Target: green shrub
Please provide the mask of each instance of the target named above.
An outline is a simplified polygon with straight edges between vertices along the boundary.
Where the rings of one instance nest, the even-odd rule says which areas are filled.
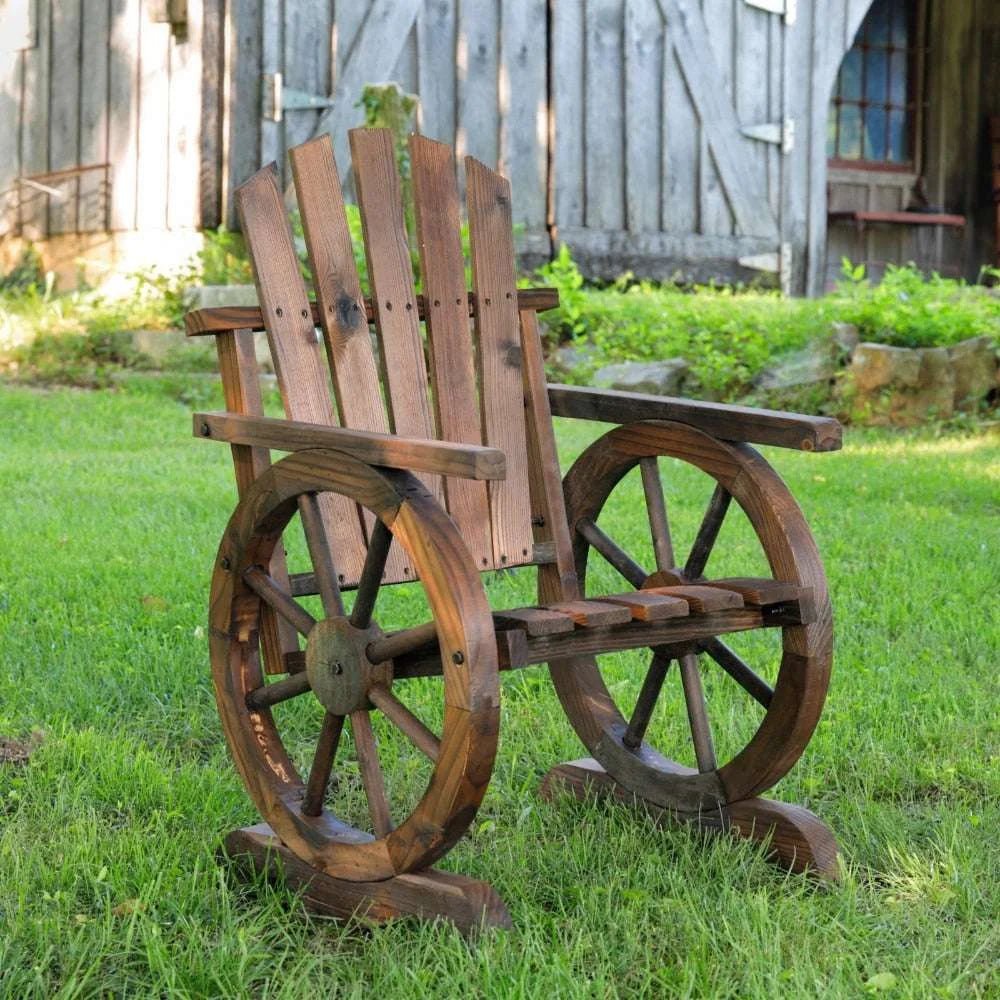
[[[857,326],[862,339],[903,347],[949,346],[965,339],[983,334],[990,334],[1000,343],[1000,298],[982,285],[969,285],[964,281],[944,278],[936,274],[926,277],[912,265],[903,267],[889,266],[881,282],[874,284],[869,281],[863,266],[853,266],[846,259],[843,263],[843,277],[830,301],[839,319]]]

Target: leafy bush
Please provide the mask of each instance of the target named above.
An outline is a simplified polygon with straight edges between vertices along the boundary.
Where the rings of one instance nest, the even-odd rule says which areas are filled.
[[[843,263],[843,277],[830,301],[839,319],[857,326],[862,339],[910,348],[952,345],[962,340],[982,334],[991,334],[1000,344],[1000,298],[983,286],[945,278],[936,274],[926,277],[912,265],[903,267],[889,266],[881,282],[873,284],[868,280],[863,266],[854,267],[846,259]]]
[[[579,346],[584,360],[569,372],[552,373],[575,382],[588,382],[597,368],[620,361],[651,361],[680,356],[689,363],[695,382],[688,391],[706,398],[735,399],[748,392],[755,376],[781,356],[829,333],[831,322],[853,323],[863,340],[906,346],[947,346],[987,332],[1000,342],[1000,301],[991,290],[934,275],[926,278],[914,266],[890,268],[882,284],[871,284],[862,268],[845,265],[844,278],[834,293],[818,300],[782,298],[778,292],[713,286],[686,287],[635,281],[627,274],[608,287],[587,286],[568,249],[563,245],[557,259],[537,270],[536,277],[560,291],[560,308],[544,315],[555,341]]]

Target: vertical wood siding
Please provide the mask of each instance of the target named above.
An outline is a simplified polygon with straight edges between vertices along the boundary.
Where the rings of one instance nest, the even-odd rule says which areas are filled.
[[[784,243],[792,249],[789,285],[794,291],[821,290],[828,272],[826,126],[832,83],[872,0],[799,0],[794,25],[743,0],[224,0],[190,0],[186,34],[150,19],[154,5],[144,0],[33,0],[33,46],[0,50],[0,116],[16,125],[0,132],[0,230],[37,238],[64,232],[180,228],[234,221],[231,190],[263,163],[275,160],[287,182],[285,150],[322,130],[333,133],[338,160],[347,166],[346,131],[363,120],[357,101],[364,83],[393,80],[421,97],[419,124],[424,133],[499,167],[511,179],[522,245],[541,257],[550,252],[550,238],[567,243],[590,273],[611,277],[626,269],[653,276],[750,279],[757,274],[738,265],[739,258],[775,255]],[[944,191],[957,183],[955,128],[976,129],[971,113],[976,81],[961,82],[963,51],[992,7],[977,0],[950,5],[930,0],[940,25],[956,25],[938,71],[938,93],[961,91],[969,100],[960,120],[943,104],[927,121],[946,138],[928,179]],[[262,115],[263,77],[281,72],[285,87],[334,99],[329,109],[287,110],[277,123]],[[104,162],[112,163],[110,192],[98,171],[52,182],[65,198],[18,186],[17,178]],[[779,124],[794,120],[795,151],[744,136],[743,128]],[[938,256],[964,252],[943,244]]]
[[[61,234],[140,229],[194,228],[200,225],[199,176],[201,69],[201,0],[189,0],[187,31],[174,34],[169,24],[150,20],[151,5],[140,0],[35,0],[29,5],[33,27],[28,48],[0,49],[0,116],[4,123],[0,145],[0,234],[19,234],[34,240]],[[51,193],[19,183],[19,178],[39,176]],[[109,163],[109,169],[78,172],[78,168]]]

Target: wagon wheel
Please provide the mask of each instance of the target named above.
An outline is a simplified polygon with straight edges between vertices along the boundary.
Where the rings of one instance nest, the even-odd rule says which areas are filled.
[[[693,645],[655,648],[635,704],[616,705],[594,657],[578,657],[550,665],[558,694],[574,727],[596,760],[620,785],[656,804],[689,813],[751,798],[775,784],[800,757],[819,719],[828,684],[832,653],[832,618],[824,573],[814,542],[799,507],[773,469],[749,445],[725,443],[687,425],[649,421],[616,428],[590,446],[570,469],[564,483],[577,575],[585,594],[588,559],[593,548],[636,588],[657,582],[696,583],[702,576],[732,500],[745,512],[775,580],[809,589],[814,607],[808,623],[782,626],[780,663],[774,689],[718,636]],[[672,456],[703,470],[715,485],[687,562],[677,567],[657,460],[658,456]],[[764,716],[747,744],[724,763],[716,760],[698,657],[737,685]],[[607,533],[595,524],[616,484],[636,465],[640,465],[658,576],[652,577]],[[646,741],[646,731],[672,662],[677,663],[697,765],[696,770],[668,759]]]
[[[211,595],[211,657],[217,702],[227,740],[245,785],[263,817],[286,846],[311,865],[337,878],[371,882],[429,866],[455,843],[472,821],[490,778],[496,748],[499,700],[495,641],[490,613],[477,571],[451,521],[417,479],[408,473],[377,470],[336,451],[306,451],[287,456],[258,478],[235,510],[220,546]],[[332,553],[321,543],[320,509],[325,493],[346,494],[372,513],[369,548],[351,615],[345,615]],[[400,544],[424,591],[433,621],[391,636],[383,636],[373,616],[387,554],[393,539]],[[319,622],[264,570],[281,533],[297,510],[301,512],[324,613]],[[432,659],[440,651],[444,701],[442,731],[438,737],[406,705],[392,682],[392,655],[423,647]],[[395,815],[380,763],[376,731],[391,725],[430,761],[431,774],[425,793],[408,815]],[[328,808],[327,798],[337,798],[330,786],[345,728],[350,730],[370,817],[370,832],[348,825]],[[268,683],[260,661],[259,633],[264,603],[306,636],[305,654],[286,676]],[[318,699],[323,709],[308,774],[299,776],[278,706],[294,699]]]

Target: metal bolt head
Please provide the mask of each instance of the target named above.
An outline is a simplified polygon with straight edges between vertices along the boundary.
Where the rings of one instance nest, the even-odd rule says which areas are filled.
[[[339,662],[334,662],[332,666],[332,670],[333,674],[338,676],[343,673],[343,665]]]
[[[457,665],[463,664],[465,660],[464,655],[462,651],[455,651],[452,656],[453,663]]]
[[[202,422],[200,428],[200,432],[202,436],[209,437],[211,434],[211,430],[207,422]]]
[[[228,556],[221,559],[220,565],[223,570],[228,571],[231,569],[231,562]]]

